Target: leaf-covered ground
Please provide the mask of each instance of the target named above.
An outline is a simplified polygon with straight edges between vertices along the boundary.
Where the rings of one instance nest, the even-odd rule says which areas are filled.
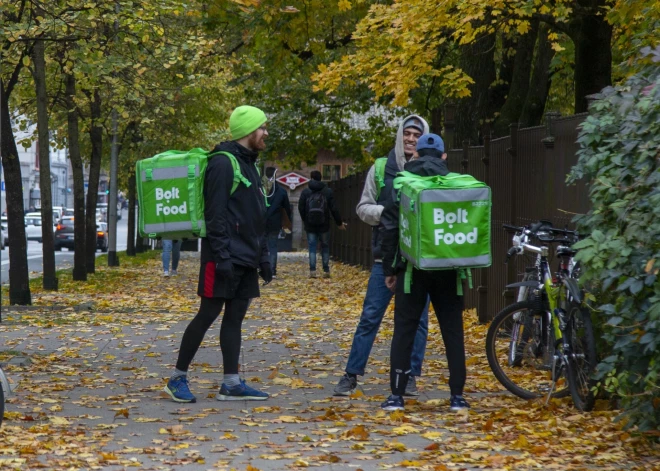
[[[24,309],[3,307],[3,322],[0,326],[0,359],[17,389],[8,401],[0,434],[0,469],[210,469],[261,470],[318,467],[322,469],[416,469],[421,470],[506,469],[643,470],[660,469],[658,447],[633,431],[624,430],[606,401],[599,401],[596,412],[581,414],[573,408],[569,399],[555,400],[549,405],[521,400],[505,392],[489,370],[484,351],[485,326],[479,325],[473,312],[465,312],[468,370],[466,396],[473,407],[467,415],[448,412],[447,367],[436,321],[432,319],[423,377],[417,382],[423,394],[416,400],[406,400],[406,412],[385,413],[378,407],[388,392],[388,357],[392,328],[392,312],[385,318],[359,391],[351,398],[332,398],[332,390],[343,371],[362,303],[369,273],[335,263],[332,279],[308,279],[305,259],[299,254],[281,256],[278,279],[262,290],[262,297],[253,302],[245,322],[241,370],[248,382],[272,394],[267,402],[219,402],[214,399],[222,375],[217,323],[211,328],[190,371],[192,389],[199,401],[195,404],[174,404],[160,391],[171,372],[183,330],[196,311],[197,254],[184,254],[177,278],[161,278],[158,253],[148,253],[136,261],[123,256],[121,268],[99,268],[87,283],[73,283],[67,274],[60,274],[60,291],[51,294],[33,290],[36,308]]]

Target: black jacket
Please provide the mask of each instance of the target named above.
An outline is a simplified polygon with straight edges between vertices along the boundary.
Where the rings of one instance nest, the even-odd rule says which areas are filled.
[[[405,269],[405,261],[402,257],[398,256],[399,240],[399,203],[396,191],[392,189],[391,191],[392,197],[383,211],[379,227],[381,239],[381,247],[383,262],[383,271],[386,276],[394,275],[398,272]],[[431,156],[424,156],[405,164],[404,170],[422,176],[448,175],[449,171],[446,162],[440,158]]]
[[[278,183],[272,183],[275,185],[275,189],[272,195],[267,198],[269,206],[267,209],[266,218],[266,232],[279,232],[282,228],[282,209],[284,209],[290,221],[292,220],[292,213],[287,191],[282,188]]]
[[[305,231],[315,233],[324,233],[330,231],[330,216],[332,215],[338,227],[344,224],[338,210],[336,204],[332,190],[323,182],[314,180],[310,180],[308,187],[301,194],[298,205],[300,215],[305,227]],[[322,191],[327,203],[327,209],[324,224],[317,226],[312,226],[308,224],[306,214],[307,210],[306,206],[308,197],[314,192],[317,192]]]
[[[234,174],[232,164],[228,157],[221,154],[210,158],[206,170],[204,187],[205,217],[207,235],[202,240],[201,263],[216,262],[230,258],[234,264],[257,269],[261,262],[269,261],[265,233],[265,220],[266,210],[265,199],[261,191],[261,180],[255,164],[258,153],[250,150],[233,141],[220,143],[212,152],[226,151],[234,155],[239,163],[242,175],[251,182],[250,188],[240,183],[234,193],[230,195]]]

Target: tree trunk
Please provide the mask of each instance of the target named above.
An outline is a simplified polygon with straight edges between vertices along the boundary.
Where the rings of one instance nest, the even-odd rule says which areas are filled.
[[[90,102],[91,116],[90,138],[92,147],[90,162],[88,184],[86,215],[86,251],[87,273],[95,273],[96,247],[96,211],[101,165],[103,137],[103,130],[100,123],[101,117],[101,100],[99,92],[95,91],[93,97]]]
[[[497,75],[497,84],[493,86],[490,93],[492,106],[494,110],[499,110],[504,106],[512,81],[516,55],[515,53],[509,54],[510,49],[515,51],[516,46],[516,42],[514,38],[509,38],[502,34],[502,50],[501,52],[502,56]]]
[[[528,127],[540,125],[544,113],[551,82],[550,75],[550,65],[555,53],[548,38],[550,27],[546,23],[542,23],[539,28],[534,67],[528,92],[520,119],[521,127]]]
[[[508,134],[510,124],[518,121],[522,112],[528,93],[536,40],[537,40],[539,23],[538,19],[532,19],[530,22],[531,29],[525,34],[518,37],[513,74],[509,91],[505,104],[500,110],[500,114],[495,123],[494,130],[496,136],[503,136]]]
[[[587,96],[599,92],[604,88],[612,84],[612,53],[611,49],[612,27],[607,21],[603,14],[595,15],[596,9],[606,6],[606,0],[585,0],[577,3],[584,3],[593,10],[594,14],[584,14],[571,23],[570,33],[575,45],[575,114],[588,111],[588,103]]]
[[[48,290],[57,290],[58,286],[56,275],[54,248],[53,221],[51,186],[50,156],[49,151],[50,144],[48,118],[48,101],[46,83],[45,44],[43,40],[37,40],[34,45],[33,54],[34,65],[33,74],[36,92],[39,163],[40,169],[39,174],[41,203],[43,267],[43,289]]]
[[[128,199],[129,203],[128,210],[128,219],[127,248],[126,250],[127,256],[136,256],[135,239],[135,234],[136,230],[135,225],[135,203],[137,194],[136,189],[136,175],[133,169],[128,181]]]
[[[479,142],[481,124],[492,117],[493,112],[490,99],[490,87],[496,77],[494,58],[495,35],[491,34],[480,38],[473,43],[462,47],[460,63],[462,68],[475,82],[471,87],[471,96],[461,99],[458,103],[456,118],[456,131],[454,141],[451,145],[452,149],[460,146],[463,140],[470,140],[473,145]]]
[[[66,74],[66,94],[67,112],[69,155],[71,161],[73,176],[74,216],[74,238],[75,242],[74,249],[74,257],[73,280],[80,281],[87,281],[86,259],[85,256],[86,252],[85,209],[84,182],[83,165],[80,153],[79,140],[78,111],[75,103],[76,87],[75,77],[71,74]]]
[[[9,259],[10,263],[9,274],[9,302],[13,305],[31,305],[31,295],[29,283],[29,275],[27,257],[27,244],[24,219],[24,213],[23,188],[20,163],[16,144],[12,130],[8,103],[9,93],[6,93],[4,83],[0,77],[0,138],[2,162],[6,191],[9,245]]]

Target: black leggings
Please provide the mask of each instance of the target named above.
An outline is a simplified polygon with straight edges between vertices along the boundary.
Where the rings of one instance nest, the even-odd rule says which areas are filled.
[[[427,271],[414,269],[412,276],[411,292],[407,295],[404,290],[405,273],[401,272],[397,280],[395,303],[394,330],[391,348],[391,367],[390,376],[392,395],[403,395],[410,375],[410,359],[419,322],[429,296],[439,323],[448,362],[450,391],[452,395],[462,395],[466,379],[466,365],[462,311],[464,307],[463,296],[457,295],[457,275],[455,270]]]
[[[223,357],[224,374],[238,374],[238,369],[241,341],[241,326],[249,305],[249,299],[238,299],[210,298],[202,297],[198,313],[185,330],[181,343],[178,359],[175,367],[181,371],[187,371],[202,342],[207,331],[220,314],[224,305],[226,305],[220,328],[220,344]]]

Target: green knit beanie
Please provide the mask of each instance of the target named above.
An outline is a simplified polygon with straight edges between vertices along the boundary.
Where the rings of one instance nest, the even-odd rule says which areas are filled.
[[[253,106],[244,105],[236,108],[232,113],[229,120],[230,132],[233,140],[238,140],[252,133],[268,120],[263,111]]]

